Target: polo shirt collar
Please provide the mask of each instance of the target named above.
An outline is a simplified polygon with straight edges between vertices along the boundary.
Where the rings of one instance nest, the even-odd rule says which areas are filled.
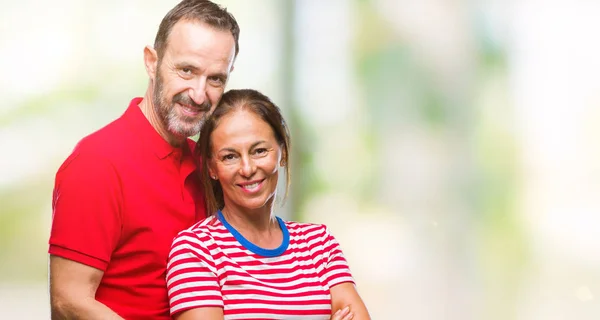
[[[181,155],[182,150],[171,145],[162,137],[150,123],[141,110],[139,105],[144,98],[138,97],[132,99],[126,111],[123,116],[131,125],[136,134],[140,137],[140,141],[160,159],[164,159],[173,153]]]

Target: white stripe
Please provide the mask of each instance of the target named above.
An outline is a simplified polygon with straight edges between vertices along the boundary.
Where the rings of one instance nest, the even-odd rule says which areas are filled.
[[[195,277],[214,277],[214,274],[206,272],[188,272],[180,274],[176,276],[169,277],[167,284],[170,285],[173,283],[183,279]],[[214,284],[214,282],[206,281],[202,281],[210,284],[210,283]]]
[[[316,291],[324,289],[322,286],[308,286],[302,287],[295,289],[277,289],[258,285],[249,283],[245,283],[243,289],[233,288],[224,287],[221,292],[225,292],[229,290],[259,290],[275,294],[300,294],[304,292],[311,291]]]
[[[278,310],[284,310],[288,311],[293,310],[303,311],[310,310],[325,310],[330,311],[330,304],[321,304],[299,305],[284,305],[264,303],[242,303],[244,304],[229,305],[224,308],[227,310],[237,310],[244,309],[263,308],[267,309],[272,308],[276,306]]]
[[[182,309],[185,309],[191,307],[197,307],[207,305],[212,305],[223,306],[223,302],[219,300],[209,300],[201,299],[203,300],[185,302],[180,304],[172,305],[171,310],[172,313],[175,313]]]
[[[306,277],[297,279],[292,281],[280,282],[274,282],[274,280],[279,280],[288,278],[290,276],[285,274],[281,274],[279,278],[277,275],[265,275],[261,278],[254,276],[230,275],[232,276],[227,277],[232,280],[238,280],[246,282],[250,284],[257,284],[262,286],[262,284],[270,286],[277,286],[288,287],[292,286],[299,285],[309,282],[320,282],[319,276],[315,275],[310,275],[310,277]],[[243,270],[240,271],[243,272]]]
[[[273,300],[277,301],[281,301],[281,297],[276,297],[258,294],[253,294],[242,293],[238,294],[227,294],[226,297],[228,299],[237,300],[250,299],[248,298],[271,301]],[[329,293],[325,294],[309,295],[295,296],[297,297],[286,297],[284,301],[289,301],[296,302],[312,300],[330,299]]]
[[[169,292],[173,294],[181,290],[203,286],[206,286],[206,283],[198,282],[188,282],[169,288]],[[211,290],[203,289],[202,291],[184,292],[179,293],[176,295],[186,295],[195,296],[208,296],[210,295],[221,296],[221,291],[217,290]],[[207,284],[211,286],[214,286],[214,282]]]
[[[224,320],[234,320],[245,319],[249,320],[262,319],[269,319],[292,320],[303,319],[318,320],[330,320],[330,315],[325,316],[305,315],[304,316],[294,315],[289,316],[285,315],[277,315],[261,313],[252,313],[250,314],[229,315],[224,318]]]
[[[329,319],[330,315],[320,316],[309,315],[304,317],[275,315],[271,313],[263,314],[249,314],[250,310],[255,308],[294,311],[326,310],[328,314],[331,308],[331,303],[309,303],[315,300],[330,301],[329,286],[353,279],[344,275],[350,272],[337,242],[322,225],[287,223],[291,241],[298,243],[290,244],[283,256],[273,257],[259,257],[245,248],[217,221],[213,226],[206,220],[178,236],[175,240],[169,265],[168,279],[170,300],[174,312],[183,308],[203,306],[209,304],[223,305],[221,301],[205,301],[207,295],[221,295],[224,291],[225,304],[229,300],[241,300],[241,304],[225,306],[226,310],[237,310],[243,313],[238,316],[228,316],[224,319]],[[200,292],[190,292],[175,294],[181,290],[210,285],[219,285],[222,290],[211,290]],[[214,281],[183,281],[196,276],[213,276],[217,279],[221,279],[221,284]],[[319,273],[327,267],[341,267],[338,271],[331,270],[320,277]],[[198,300],[179,304],[180,299],[198,297]],[[185,258],[197,257],[198,262],[182,262]],[[207,268],[211,272],[198,272],[198,267]],[[260,303],[249,303],[247,299],[257,299]],[[174,254],[179,250],[191,250],[191,252]],[[291,271],[273,273],[274,269]],[[334,257],[339,257],[339,261],[330,262]],[[179,281],[183,282],[175,286],[171,285]],[[263,274],[256,274],[263,271],[271,271]],[[239,283],[234,286],[230,285],[231,282]],[[260,292],[249,294],[250,290]],[[233,259],[232,255],[241,255]],[[297,306],[290,303],[302,303]],[[237,294],[226,294],[232,291]],[[297,277],[302,279],[290,280]],[[326,282],[330,277],[331,283]],[[307,286],[307,282],[314,283]],[[212,267],[213,262],[216,268]]]

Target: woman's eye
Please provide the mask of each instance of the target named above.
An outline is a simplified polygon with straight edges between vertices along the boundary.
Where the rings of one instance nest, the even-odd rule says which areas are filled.
[[[253,154],[256,156],[261,157],[266,156],[268,153],[268,149],[264,148],[258,148],[256,149],[255,149]]]
[[[228,154],[228,155],[223,156],[223,160],[232,160],[236,157],[232,154]]]

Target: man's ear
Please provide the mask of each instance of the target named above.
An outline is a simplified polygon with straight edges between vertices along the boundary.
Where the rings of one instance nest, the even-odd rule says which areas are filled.
[[[148,75],[151,80],[154,81],[156,77],[158,65],[158,58],[156,50],[152,47],[147,45],[144,49],[144,64]]]

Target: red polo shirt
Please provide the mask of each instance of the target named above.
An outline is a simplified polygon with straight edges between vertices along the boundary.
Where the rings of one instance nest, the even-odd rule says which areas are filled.
[[[81,140],[57,172],[53,197],[53,217],[49,253],[79,262],[105,271],[96,293],[96,299],[127,319],[170,319],[168,298],[165,279],[168,254],[175,235],[205,217],[202,189],[196,173],[196,165],[190,149],[194,145],[191,140],[181,148],[174,148],[161,137],[145,118],[138,105],[142,99],[138,98],[132,100],[127,110],[120,118]]]

